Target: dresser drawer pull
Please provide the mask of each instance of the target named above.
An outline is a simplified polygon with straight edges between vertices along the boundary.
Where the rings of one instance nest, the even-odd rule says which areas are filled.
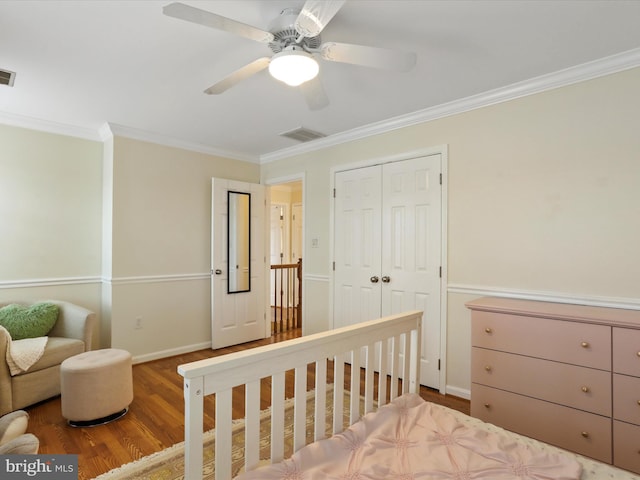
[[[585,348],[589,348],[590,346],[589,342],[583,342],[585,341],[581,342],[581,347]]]
[[[485,371],[490,372],[492,371],[492,367],[489,365],[487,365],[484,367]]]
[[[638,400],[637,403],[640,407],[640,400]]]
[[[484,406],[486,409],[490,409],[491,408],[491,404],[487,403],[485,403]]]
[[[637,354],[638,357],[640,357],[640,351],[638,351]]]
[[[582,432],[581,433],[582,437],[585,438],[589,438],[590,436],[588,432],[584,431]]]
[[[588,386],[582,386],[581,390],[585,393],[589,393],[590,389]]]
[[[486,327],[485,329],[485,333],[490,334],[493,332],[491,328],[490,327]],[[637,353],[640,355],[640,352]]]

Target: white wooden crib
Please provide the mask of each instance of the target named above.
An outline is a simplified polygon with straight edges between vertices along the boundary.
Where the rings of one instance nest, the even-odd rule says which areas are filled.
[[[364,414],[372,411],[398,395],[400,378],[402,393],[419,392],[419,366],[422,311],[412,311],[279,343],[182,365],[177,370],[184,378],[185,416],[185,480],[202,479],[203,457],[203,444],[204,396],[215,394],[215,480],[231,480],[232,388],[245,384],[245,470],[253,470],[259,462],[260,383],[262,378],[271,377],[271,448],[270,459],[273,464],[284,459],[284,442],[285,372],[295,369],[294,403],[294,452],[306,444],[307,365],[315,363],[315,424],[314,442],[325,437],[325,416],[327,385],[327,360],[333,360],[333,434],[343,431],[343,411],[345,362],[351,364],[353,372],[358,372],[358,365],[365,370],[364,412],[360,411],[360,375],[352,374],[349,389],[349,423],[353,424]],[[378,398],[374,399],[375,371],[378,371]]]

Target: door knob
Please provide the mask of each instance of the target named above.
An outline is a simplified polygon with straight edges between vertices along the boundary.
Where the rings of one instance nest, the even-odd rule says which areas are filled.
[[[220,275],[222,274],[222,270],[218,269],[216,269],[215,272],[216,275]]]
[[[382,278],[382,282],[385,283],[389,283],[390,281],[390,277],[388,276],[383,276]]]
[[[370,277],[371,284],[372,283],[377,283],[379,281],[379,277],[375,276],[374,276]]]

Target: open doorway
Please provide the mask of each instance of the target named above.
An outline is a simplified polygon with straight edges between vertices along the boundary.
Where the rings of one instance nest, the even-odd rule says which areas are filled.
[[[302,328],[302,265],[303,227],[303,181],[292,181],[271,186],[270,193],[271,202],[270,207],[270,304],[272,328],[272,334]]]

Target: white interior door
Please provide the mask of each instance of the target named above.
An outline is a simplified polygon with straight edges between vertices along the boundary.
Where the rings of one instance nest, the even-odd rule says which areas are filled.
[[[340,172],[335,175],[334,230],[334,259],[335,263],[334,284],[334,327],[338,328],[380,317],[381,293],[380,273],[381,266],[381,174],[379,165]]]
[[[335,174],[334,234],[335,269],[334,274],[334,326],[339,327],[409,310],[417,309],[424,311],[421,368],[421,384],[439,389],[440,327],[440,307],[441,217],[440,154],[418,158],[340,172]]]
[[[212,178],[212,235],[211,252],[212,348],[216,349],[249,341],[267,337],[269,333],[267,317],[267,268],[265,254],[269,236],[266,223],[267,213],[265,196],[268,195],[265,188],[261,185],[216,178]],[[228,195],[229,191],[250,194],[249,231],[249,259],[248,270],[249,280],[248,291],[230,292],[229,284],[230,276],[234,277],[238,268],[244,272],[246,267],[229,263],[228,257],[229,250],[234,251],[235,247],[229,248],[229,237],[234,245],[241,245],[242,241],[233,242],[233,234],[229,236],[229,210]]]
[[[421,350],[421,384],[439,389],[440,329],[440,313],[441,219],[440,154],[408,160],[384,164],[382,170],[383,181],[382,232],[382,263],[381,274],[382,290],[381,315],[385,316],[415,309],[423,311],[423,332]]]

